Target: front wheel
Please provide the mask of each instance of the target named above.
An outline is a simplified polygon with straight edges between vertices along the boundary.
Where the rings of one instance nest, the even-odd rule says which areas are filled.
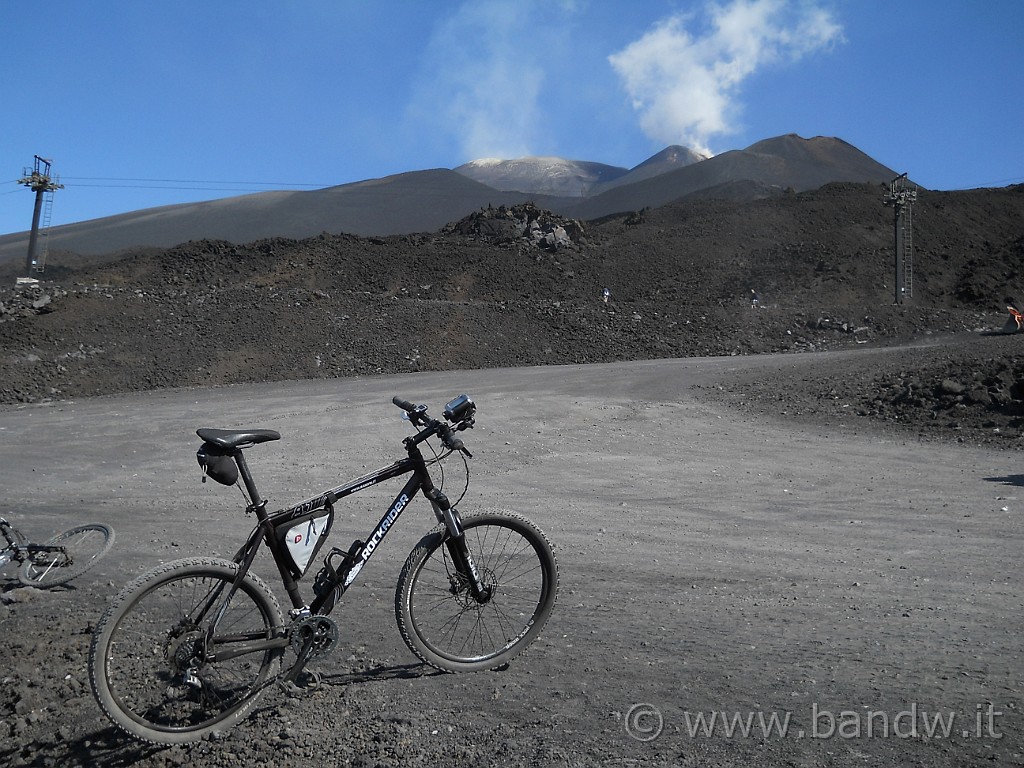
[[[540,633],[555,603],[558,583],[557,567],[552,548],[542,531],[521,516],[504,514],[479,514],[463,519],[464,541],[487,594],[479,601],[472,593],[469,578],[456,567],[449,548],[456,545],[444,527],[425,536],[407,558],[396,589],[396,616],[402,637],[414,654],[427,664],[446,671],[465,672],[498,668],[523,651]]]
[[[20,568],[18,576],[21,583],[30,587],[47,588],[63,584],[85,572],[109,551],[114,542],[114,530],[102,523],[92,523],[73,528],[56,535],[41,546],[40,550],[29,552]]]
[[[223,599],[238,575],[238,564],[209,557],[170,562],[133,581],[116,597],[95,628],[90,653],[90,678],[97,701],[115,724],[134,737],[158,744],[179,744],[224,731],[240,720],[265,686],[277,674],[286,643],[281,610],[275,596],[255,574],[247,573],[225,606]]]

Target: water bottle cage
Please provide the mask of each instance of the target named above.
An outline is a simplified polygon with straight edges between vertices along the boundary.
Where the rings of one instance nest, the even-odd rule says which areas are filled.
[[[319,597],[325,592],[330,589],[330,585],[335,582],[337,575],[336,571],[330,564],[330,555],[325,560],[324,565],[317,574],[314,580],[313,587],[314,594]],[[334,549],[330,554],[341,551],[341,550]]]
[[[353,542],[348,552],[336,547],[331,550],[325,558],[323,566],[314,579],[313,588],[314,594],[319,597],[333,586],[339,585],[339,573],[345,574],[354,561],[356,552],[360,549],[363,543],[360,539]]]

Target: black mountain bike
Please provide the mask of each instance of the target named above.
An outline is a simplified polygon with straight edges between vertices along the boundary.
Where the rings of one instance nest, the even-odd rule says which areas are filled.
[[[559,580],[553,550],[543,532],[527,520],[513,514],[481,514],[463,517],[431,478],[430,469],[456,453],[464,458],[468,489],[468,451],[457,433],[473,426],[477,406],[464,394],[446,404],[443,422],[429,417],[425,406],[393,398],[418,431],[404,439],[406,458],[280,511],[267,513],[242,450],[281,437],[275,430],[197,430],[204,443],[196,455],[207,476],[233,486],[241,475],[248,513],[255,513],[257,525],[232,560],[195,558],[169,562],[134,580],[117,595],[95,628],[90,655],[90,679],[98,703],[115,724],[134,737],[160,744],[184,743],[227,730],[244,717],[258,695],[276,681],[292,694],[318,687],[319,675],[305,670],[306,663],[336,648],[339,628],[329,614],[375,552],[418,491],[429,501],[440,526],[420,540],[405,562],[396,586],[395,611],[401,637],[420,660],[443,671],[461,672],[491,669],[507,664],[538,636],[554,605]],[[347,549],[331,548],[313,580],[311,602],[303,600],[298,586],[330,532],[336,501],[366,488],[408,474],[409,479],[366,540],[357,540]],[[262,544],[268,546],[292,606],[285,618],[273,593],[250,569]],[[296,659],[286,668],[281,661],[290,648]],[[435,437],[441,442],[440,452],[428,440]],[[421,444],[432,450],[429,459],[421,451]]]
[[[92,523],[78,526],[58,534],[42,544],[34,543],[4,518],[0,518],[0,533],[7,543],[0,550],[0,570],[13,561],[19,562],[18,579],[23,585],[39,588],[46,588],[62,585],[85,572],[107,553],[114,543],[114,531],[106,524]]]

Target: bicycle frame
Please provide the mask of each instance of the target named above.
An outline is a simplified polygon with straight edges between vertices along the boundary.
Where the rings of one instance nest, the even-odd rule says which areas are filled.
[[[298,582],[287,566],[281,543],[274,534],[277,526],[316,509],[333,507],[334,503],[365,489],[406,474],[412,475],[365,540],[358,540],[346,559],[347,565],[337,576],[334,583],[309,605],[310,612],[315,614],[321,611],[328,596],[339,586],[344,590],[350,586],[416,494],[422,490],[431,502],[439,522],[447,522],[441,510],[444,500],[434,488],[421,456],[418,467],[415,458],[410,457],[394,463],[287,508],[271,514],[266,513],[263,501],[253,506],[259,522],[249,540],[239,552],[241,565],[246,570],[254,557],[260,543],[265,542],[272,553],[284,586],[294,609],[302,609],[305,605],[298,588]],[[240,470],[243,480],[249,474],[247,470]],[[246,482],[247,488],[251,493],[257,490]],[[455,528],[455,518],[451,515],[449,506],[449,516]],[[252,500],[261,497],[251,495]]]
[[[10,554],[8,560],[0,564],[3,565],[10,560],[15,560],[22,563],[25,558],[34,554],[60,552],[66,554],[65,547],[57,545],[39,544],[27,541],[20,543],[15,535],[16,530],[12,524],[4,518],[0,518],[0,530],[6,541],[6,546],[0,549],[0,555]],[[70,554],[68,557],[71,563]]]
[[[422,492],[432,506],[435,516],[447,529],[447,545],[457,569],[466,577],[474,597],[481,601],[489,600],[489,591],[483,585],[472,557],[465,545],[461,522],[457,511],[444,494],[434,486],[416,437],[406,438],[408,457],[274,513],[266,512],[267,501],[260,495],[241,449],[232,452],[250,500],[249,511],[256,513],[257,525],[232,560],[239,565],[238,574],[226,594],[210,596],[201,613],[205,613],[217,603],[214,616],[206,635],[207,651],[211,648],[217,626],[231,599],[249,570],[263,542],[269,547],[292,605],[291,617],[330,614],[341,596],[353,582],[417,493]],[[342,566],[307,607],[301,596],[296,579],[288,567],[283,547],[275,534],[277,526],[316,509],[331,508],[336,501],[378,484],[406,474],[412,475],[365,540],[356,540],[343,561]],[[214,660],[287,646],[288,638],[230,638],[232,640],[247,639],[257,642],[211,655]]]
[[[0,533],[2,533],[6,541],[6,545],[0,549],[0,568],[9,562],[14,559],[21,561],[21,554],[18,542],[12,533],[13,527],[6,519],[0,517]]]

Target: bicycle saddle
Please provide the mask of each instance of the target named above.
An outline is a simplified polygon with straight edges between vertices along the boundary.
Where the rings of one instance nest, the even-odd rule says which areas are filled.
[[[232,449],[249,447],[264,442],[280,439],[280,433],[274,430],[264,429],[243,430],[239,431],[208,428],[201,428],[196,431],[197,435],[206,442],[211,443],[223,449]]]

